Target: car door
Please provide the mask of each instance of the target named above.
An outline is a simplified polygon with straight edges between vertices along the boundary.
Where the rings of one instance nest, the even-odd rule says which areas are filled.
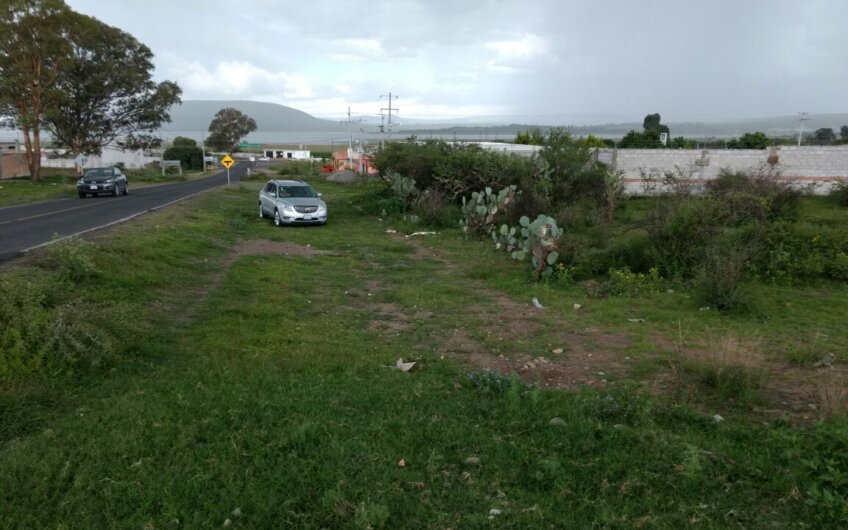
[[[276,197],[277,187],[275,183],[269,182],[263,190],[260,196],[263,209],[269,214],[272,214],[274,209],[274,198]]]

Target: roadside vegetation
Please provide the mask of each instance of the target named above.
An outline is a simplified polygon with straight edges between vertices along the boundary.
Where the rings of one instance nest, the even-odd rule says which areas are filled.
[[[383,179],[342,186],[304,175],[331,206],[327,227],[278,229],[255,217],[256,192],[268,175],[188,200],[181,208],[161,211],[85,240],[58,243],[0,270],[0,508],[0,527],[60,527],[405,528],[438,527],[764,528],[787,527],[838,528],[848,523],[848,421],[845,407],[848,293],[841,267],[848,213],[834,198],[801,197],[768,174],[724,175],[711,190],[692,190],[676,175],[647,178],[662,193],[648,198],[625,198],[618,180],[565,135],[554,135],[537,159],[523,159],[435,142],[390,144],[375,157]],[[395,368],[398,358],[417,363],[408,374]]]
[[[61,173],[43,176],[37,182],[27,177],[0,180],[0,207],[12,206],[42,201],[77,197],[76,178],[73,174],[73,170],[68,170]],[[184,170],[182,175],[170,168],[163,176],[160,169],[151,167],[143,169],[127,169],[123,170],[127,177],[131,191],[133,187],[182,181],[209,175],[210,171],[204,172],[197,170]]]

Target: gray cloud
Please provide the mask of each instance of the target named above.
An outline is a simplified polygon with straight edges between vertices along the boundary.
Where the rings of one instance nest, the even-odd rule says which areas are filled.
[[[423,0],[283,2],[255,0],[170,2],[155,0],[106,3],[95,0],[69,0],[72,7],[132,33],[156,52],[157,76],[180,82],[186,99],[250,99],[274,101],[324,116],[341,115],[349,105],[359,114],[376,114],[381,106],[377,98],[390,90],[399,95],[400,114],[437,117],[483,114],[542,121],[585,122],[639,120],[648,112],[660,112],[667,121],[704,120],[809,112],[845,112],[848,48],[844,44],[844,23],[848,18],[848,2],[837,0],[765,0],[729,1],[661,0],[589,2],[489,0],[469,1]]]

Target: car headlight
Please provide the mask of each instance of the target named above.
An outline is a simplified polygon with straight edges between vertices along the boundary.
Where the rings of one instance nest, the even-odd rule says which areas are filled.
[[[109,178],[111,179],[106,179],[105,183],[108,184],[112,184],[116,181],[115,180],[114,178]]]
[[[85,183],[84,182],[83,178],[79,178],[76,183],[77,185],[81,185]]]
[[[282,203],[281,206],[284,211],[293,212],[295,211],[293,206],[289,204]]]

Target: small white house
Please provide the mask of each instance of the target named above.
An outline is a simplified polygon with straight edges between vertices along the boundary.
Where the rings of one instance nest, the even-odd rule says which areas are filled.
[[[268,158],[302,160],[311,158],[311,154],[309,150],[294,150],[272,149],[266,149],[264,152],[264,156]]]

